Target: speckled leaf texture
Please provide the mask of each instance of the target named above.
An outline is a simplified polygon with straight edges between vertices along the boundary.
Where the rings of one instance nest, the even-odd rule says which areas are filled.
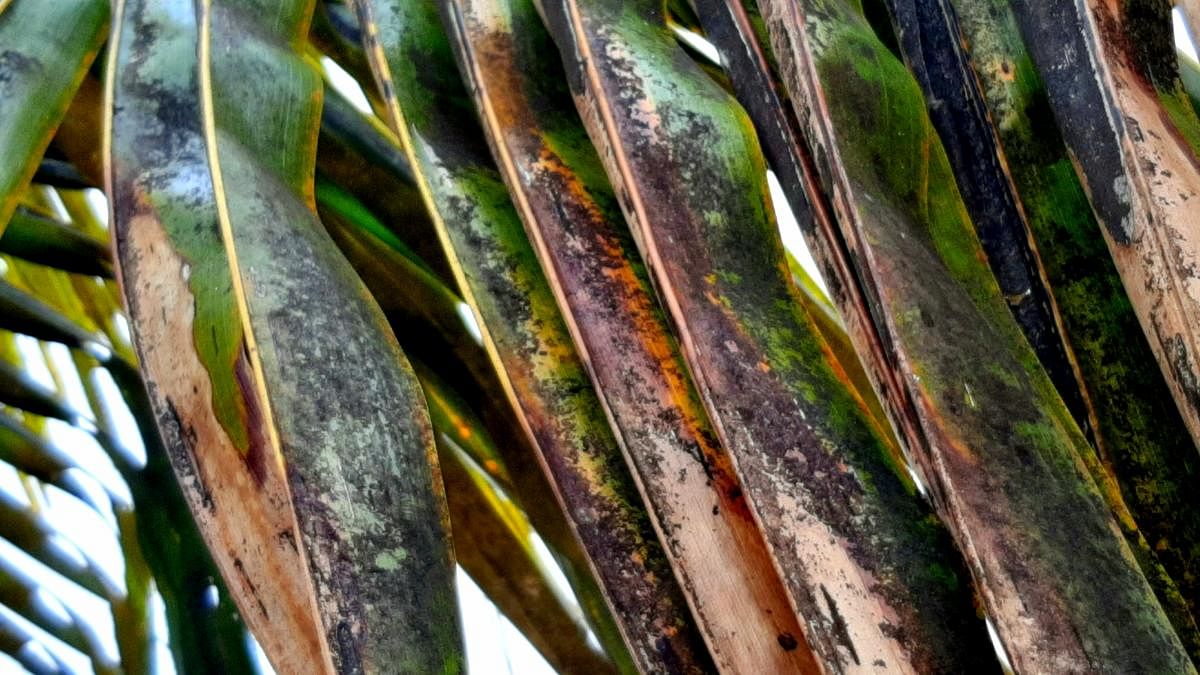
[[[1170,17],[1171,3],[1166,0],[1091,0],[1075,3],[1044,3],[1013,0],[1009,4],[1026,42],[1032,62],[1045,83],[1051,110],[1069,149],[1135,311],[1194,440],[1200,444],[1200,220],[1195,209],[1200,196],[1200,124],[1180,84]]]
[[[932,483],[933,496],[969,562],[986,607],[1013,664],[1020,671],[1191,672],[1191,663],[1133,556],[1083,459],[1090,449],[1013,320],[986,262],[956,187],[946,155],[930,124],[918,85],[874,33],[856,3],[825,0],[782,2],[771,0],[760,5],[788,93],[872,313],[897,389],[877,383],[886,396],[907,400],[917,415],[919,436],[907,439],[909,450]]]
[[[875,329],[873,315],[853,268],[852,256],[834,218],[834,207],[818,183],[819,178],[795,113],[788,100],[758,7],[752,2],[729,2],[725,0],[697,0],[706,32],[731,75],[732,90],[755,126],[766,160],[779,179],[787,201],[822,276],[846,333],[856,336],[850,351],[856,351],[862,370],[848,369],[852,377],[859,375],[879,384],[881,392],[899,391],[896,373],[886,365],[886,348]],[[919,437],[912,408],[904,398],[892,395],[881,397],[876,394],[863,397],[877,401],[880,412],[885,408],[900,437],[911,440]],[[824,334],[836,351],[840,336]],[[820,329],[823,317],[809,311]],[[883,415],[878,419],[886,425]]]
[[[978,94],[955,16],[948,3],[937,0],[876,0],[873,4],[890,15],[901,54],[925,95],[931,122],[944,146],[963,200],[996,280],[1015,318],[1081,430],[1092,440],[1097,416],[1086,398],[1077,368],[1062,335],[1061,320],[1035,248],[1031,246],[1023,212],[987,110]]]
[[[317,199],[323,223],[379,302],[411,360],[436,364],[439,377],[480,416],[483,429],[495,442],[488,452],[479,452],[487,445],[476,435],[464,446],[515,498],[566,574],[573,591],[595,624],[604,625],[608,611],[589,564],[555,494],[484,347],[471,310],[447,284],[452,284],[439,239],[398,142],[381,120],[363,118],[364,124],[332,124],[328,96],[318,156],[318,172],[325,171],[327,178],[317,180]],[[403,212],[420,211],[421,218],[402,223],[403,241],[388,229],[396,227],[394,209],[380,212],[387,225],[377,220],[366,202],[374,206],[386,203],[400,204]],[[346,134],[335,152],[343,161],[330,162],[328,123]],[[420,375],[437,432],[439,397],[431,393],[426,375]],[[434,273],[427,257],[431,249],[447,272]],[[358,196],[342,190],[342,185],[354,186]],[[411,198],[417,203],[404,205]]]
[[[279,672],[456,672],[462,668],[446,508],[422,391],[378,308],[319,223],[313,209],[312,171],[321,94],[315,68],[294,51],[307,26],[310,3],[181,2],[126,2],[118,5],[110,83],[113,101],[109,170],[119,267],[159,426],[196,518],[244,615]]]
[[[558,308],[476,120],[473,105],[463,85],[436,4],[431,0],[365,0],[356,3],[367,51],[388,107],[389,122],[403,143],[454,270],[458,289],[477,314],[487,347],[506,390],[540,456],[598,578],[616,623],[611,629],[600,623],[599,635],[619,668],[661,672],[697,672],[712,669],[710,658],[640,500],[637,489]]]
[[[923,83],[936,128],[958,148],[951,158],[961,186],[978,182],[1002,190],[1006,175],[1011,174],[1009,194],[1017,199],[1018,210],[1007,209],[1007,199],[977,199],[972,211],[991,264],[997,270],[996,259],[1041,259],[1078,368],[1081,390],[1092,411],[1091,441],[1098,453],[1090,463],[1094,476],[1109,497],[1123,532],[1195,662],[1200,646],[1194,618],[1200,578],[1200,513],[1190,495],[1200,476],[1200,459],[1146,340],[1056,126],[1051,118],[1048,99],[1006,0],[938,0],[933,3],[890,0],[904,10],[910,34],[901,40],[915,70],[927,69]],[[951,130],[959,118],[983,116],[983,124],[972,123],[970,136]],[[1012,228],[1007,238],[985,233],[983,225]]]
[[[971,600],[968,576],[948,537],[870,419],[867,405],[847,387],[845,372],[830,365],[830,350],[796,296],[767,195],[765,168],[749,120],[727,93],[712,83],[673,42],[657,3],[546,1],[541,6],[564,59],[579,108],[602,157],[634,235],[660,289],[704,404],[744,483],[748,501],[765,534],[820,670],[861,673],[885,667],[900,672],[983,672],[996,666]]]
[[[465,634],[454,579],[464,573],[556,672],[597,674],[1198,673],[1200,662],[1200,158],[1200,66],[1174,32],[1175,21],[1200,32],[1200,0],[0,0],[0,439],[0,459],[91,504],[73,447],[55,447],[55,424],[93,438],[131,489],[116,519],[126,561],[125,605],[112,603],[117,650],[68,602],[61,613],[40,600],[38,587],[0,554],[0,602],[108,673],[146,671],[164,640],[181,670],[246,672],[257,642],[278,674],[463,673],[478,636]],[[57,551],[34,498],[19,505],[0,492],[0,535],[102,601],[118,586]],[[40,639],[0,614],[0,656],[52,672],[59,659],[24,646]],[[146,452],[116,456],[125,412],[105,399],[113,382],[130,407]],[[790,239],[793,216],[821,279]],[[148,619],[156,591],[166,610],[166,632]],[[51,388],[24,350],[40,343]]]
[[[810,654],[791,647],[801,632],[727,457],[721,450],[693,388],[596,154],[576,113],[565,76],[554,54],[554,47],[531,2],[524,0],[466,0],[446,4],[449,25],[457,26],[457,47],[465,78],[471,83],[492,147],[565,318],[652,515],[658,533],[718,669],[729,672],[789,672],[811,667]]]

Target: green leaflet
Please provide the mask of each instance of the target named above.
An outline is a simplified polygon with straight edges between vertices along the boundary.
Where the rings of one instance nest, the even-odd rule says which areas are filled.
[[[211,403],[216,417],[233,444],[245,455],[251,447],[246,394],[232,373],[242,355],[243,329],[232,288],[232,276],[220,236],[215,226],[216,215],[200,130],[200,109],[195,99],[198,87],[194,53],[197,31],[190,15],[176,21],[168,14],[130,2],[110,48],[115,50],[120,76],[110,83],[120,113],[112,116],[112,163],[114,177],[109,198],[113,204],[120,266],[135,284],[139,278],[135,263],[125,252],[130,249],[132,220],[138,211],[151,211],[167,226],[172,249],[187,265],[186,283],[194,304],[192,344],[211,381]],[[136,325],[142,311],[135,291],[127,295],[132,320]],[[133,42],[138,34],[155,36],[144,47]]]
[[[408,264],[416,267],[419,272],[431,277],[437,273],[399,237],[378,220],[370,210],[354,196],[334,183],[318,180],[316,184],[316,200],[324,207],[336,212],[371,236],[377,238],[390,249],[403,256]]]
[[[415,358],[444,359],[449,351],[451,363],[439,364],[439,368],[457,380],[467,379],[478,389],[487,387],[475,380],[475,376],[488,367],[486,354],[461,317],[466,305],[435,278],[404,255],[389,247],[369,232],[360,231],[330,207],[322,205],[323,220],[331,234],[388,316],[391,323],[403,332],[404,346]],[[487,467],[490,475],[511,491],[513,482],[503,469],[499,452],[488,445],[483,437],[467,435],[460,444],[474,460]],[[419,373],[435,429],[459,426],[458,415],[451,411],[456,406],[428,386],[426,379],[434,373],[426,368],[426,373]]]
[[[15,499],[9,494],[0,495],[0,536],[44,565],[80,587],[102,597],[117,594],[109,580],[85,558],[81,560],[70,554],[61,543],[55,541],[56,532],[35,509]]]
[[[49,664],[36,649],[29,649],[27,645],[34,645],[38,643],[38,636],[6,617],[0,617],[0,649],[20,665],[34,675],[57,675],[68,670],[68,665],[64,663],[54,654],[49,654]]]
[[[495,442],[494,450],[502,459],[504,477],[493,472],[491,476],[510,488],[532,523],[564,569],[581,603],[603,617],[608,611],[586,559],[517,416],[482,345],[469,307],[436,276],[430,274],[406,252],[410,237],[417,237],[414,246],[425,252],[432,245],[437,259],[445,266],[443,253],[422,201],[416,200],[421,220],[412,227],[381,224],[358,198],[387,193],[392,198],[371,200],[396,217],[396,205],[404,212],[413,207],[404,203],[410,193],[417,195],[407,161],[390,131],[370,125],[369,136],[349,145],[372,145],[378,149],[360,155],[339,144],[336,153],[347,160],[328,173],[357,186],[357,196],[344,192],[335,184],[318,179],[317,194],[322,222],[378,301],[396,331],[403,348],[412,359],[436,363],[439,377],[446,380],[482,418],[482,423]],[[326,102],[317,169],[329,169],[331,131],[325,128],[331,108]],[[373,167],[367,157],[396,155],[399,161],[387,160]],[[405,241],[383,234],[379,227],[404,233]],[[492,449],[475,448],[486,467]],[[439,414],[431,401],[431,417]],[[398,192],[388,192],[396,186],[407,186]],[[340,191],[340,199],[328,199]]]
[[[0,280],[0,328],[28,335],[44,340],[59,342],[74,348],[86,350],[103,362],[111,358],[111,351],[94,334],[80,328],[77,324],[44,303],[36,297],[17,288],[4,280]]]
[[[184,450],[187,429],[206,441],[209,453],[217,453],[221,443],[229,444],[239,464],[249,448],[245,399],[233,371],[241,350],[241,328],[231,294],[230,275],[215,224],[216,217],[200,133],[200,110],[196,101],[195,24],[190,5],[175,18],[161,6],[156,9],[144,3],[130,1],[116,5],[117,26],[110,49],[110,83],[115,107],[111,113],[111,193],[119,261],[126,283],[127,301],[143,371],[152,391],[153,412],[145,406],[144,414],[159,423],[166,447],[161,456],[169,456],[176,473],[192,481],[181,481],[189,506],[220,508],[224,502],[213,496],[198,467],[186,468],[195,462]],[[165,377],[180,377],[179,361],[165,366],[153,347],[143,341],[146,317],[180,311],[181,298],[190,296],[193,312],[169,348],[187,354],[190,346],[199,370],[186,390],[208,383],[199,403],[222,431],[219,441],[199,435],[204,428],[188,406],[173,404],[169,395],[181,393]],[[147,291],[156,288],[155,273],[183,280],[183,274],[140,256],[138,240],[157,229],[162,240],[158,250],[173,250],[189,271],[181,295],[157,299]],[[236,596],[246,620],[268,652],[275,650],[274,636],[263,628],[254,603],[241,593]],[[223,574],[239,585],[213,526],[202,517],[196,518]],[[294,651],[306,655],[305,617],[283,617],[288,636]],[[256,587],[268,583],[255,567],[255,558],[247,556],[246,578]],[[273,550],[268,548],[257,557],[272,560]],[[290,528],[292,522],[285,520],[271,531]],[[168,427],[164,412],[174,417],[175,428]],[[159,223],[169,223],[173,229],[165,231]],[[289,565],[301,565],[293,555]],[[282,606],[271,606],[282,614]]]
[[[0,252],[35,263],[51,266],[68,272],[112,278],[111,256],[107,246],[74,228],[18,207],[0,237]]]
[[[5,413],[0,421],[0,455],[19,470],[33,470],[31,475],[59,486],[94,509],[105,508],[95,501],[83,482],[65,471],[77,467],[72,460],[46,442],[34,429],[43,427],[45,414],[79,426],[86,417],[62,403],[56,393],[18,371],[6,361],[0,364],[0,403],[20,409],[22,421]],[[32,512],[22,512],[20,507],[10,501],[5,508],[4,537],[49,567],[85,588],[101,594],[114,613],[132,610],[129,623],[117,626],[121,665],[135,668],[143,662],[150,645],[148,634],[140,624],[136,607],[150,575],[134,572],[140,561],[138,554],[122,550],[129,574],[123,595],[108,579],[92,574],[85,556],[83,569],[79,569],[74,556],[64,557],[60,542],[51,538],[54,532]],[[0,573],[0,602],[90,658],[98,672],[115,673],[118,667],[105,652],[92,622],[82,620],[66,605],[64,617],[42,601],[42,591],[24,568],[11,567],[11,561],[4,561]],[[136,483],[124,469],[112,438],[101,429],[91,433],[113,460],[131,488],[136,488]],[[35,509],[40,509],[40,485],[26,478],[25,487]],[[48,363],[52,376],[57,380],[60,373],[53,363]]]
[[[41,416],[54,418],[70,423],[75,423],[80,417],[79,413],[60,401],[54,392],[30,377],[20,369],[6,361],[0,361],[0,403]]]
[[[147,452],[147,463],[140,467],[131,462],[109,425],[115,403],[97,392],[96,361],[78,350],[72,356],[91,409],[89,426],[96,425],[95,438],[108,454],[129,489],[134,503],[126,505],[124,495],[110,495],[117,522],[126,569],[124,595],[114,588],[103,593],[113,613],[122,668],[132,672],[144,671],[151,656],[149,590],[151,580],[162,596],[171,637],[170,648],[181,673],[217,670],[230,673],[251,672],[244,628],[215,571],[168,466],[147,406],[143,386],[136,369],[125,360],[128,348],[106,324],[117,309],[110,294],[115,290],[97,281],[10,259],[2,291],[6,328],[83,349],[99,358],[114,380],[139,427]],[[0,422],[0,458],[20,470],[68,492],[99,511],[110,506],[97,500],[71,468],[79,469],[71,457],[29,428],[38,418],[27,417],[24,424],[6,415]],[[77,424],[82,415],[63,408],[54,414]],[[49,412],[56,404],[47,397],[26,395],[27,400],[45,399],[38,406]],[[88,328],[103,324],[111,342],[106,343]],[[218,588],[218,605],[209,606],[209,588],[214,582]],[[67,375],[48,362],[56,382]],[[57,569],[52,558],[43,562]],[[37,298],[26,293],[36,287]]]
[[[471,371],[485,367],[486,355],[462,318],[463,302],[436,278],[428,267],[353,197],[336,187],[318,181],[317,196],[324,224],[395,326],[404,325],[403,341],[430,356],[444,355],[447,347],[456,362],[480,362]],[[511,479],[503,469],[500,455],[483,434],[473,434],[458,410],[467,404],[456,399],[430,368],[418,368],[435,433],[456,429],[467,430],[457,442],[473,460],[486,468],[489,474],[507,489],[512,490]]]
[[[121,672],[119,666],[103,653],[99,638],[89,623],[64,603],[57,603],[63,611],[45,602],[39,591],[38,583],[10,560],[0,556],[0,604],[16,614],[77,650],[88,658],[97,675],[116,675]]]
[[[384,243],[395,235],[379,237],[375,234],[382,225],[348,193],[329,201],[330,192],[339,188],[318,182],[317,192],[323,223],[387,314],[423,385],[442,465],[459,564],[556,668],[591,673],[612,669],[606,658],[585,644],[574,619],[568,617],[548,586],[535,556],[495,555],[491,552],[528,548],[526,516],[502,492],[517,496],[551,548],[566,552],[559,557],[570,568],[581,560],[566,523],[526,442],[511,435],[522,433],[487,362],[487,355],[461,317],[467,306],[408,253],[401,241],[399,250]],[[472,392],[472,400],[490,419],[490,423],[477,418],[466,400],[431,369],[419,363],[418,354],[435,360],[439,370]],[[496,447],[490,435],[494,432],[509,433],[503,440],[512,447]],[[514,473],[506,463],[514,460],[522,464]],[[474,473],[485,472],[490,480],[483,480]]]
[[[0,208],[0,234],[4,229],[20,195],[35,171],[53,132],[103,40],[109,9],[106,0],[16,0],[0,12],[0,121]]]
[[[8,412],[0,412],[0,461],[5,463],[47,484],[52,484],[77,497],[86,503],[91,503],[87,490],[65,472],[76,465],[70,454],[48,443],[19,420]]]
[[[323,108],[317,160],[318,188],[327,181],[352,194],[390,230],[446,283],[453,278],[419,192],[413,183],[413,177],[403,150],[395,136],[378,117],[364,115],[331,88],[327,87]]]
[[[835,307],[808,273],[791,254],[786,252],[787,264],[796,287],[799,300],[818,331],[830,348],[833,358],[844,375],[838,375],[863,401],[874,423],[878,426],[880,435],[888,444],[894,455],[897,468],[908,464],[900,442],[890,425],[883,405],[875,391],[862,359],[858,355],[844,324]]]
[[[865,3],[867,17],[892,15],[892,26],[874,24],[877,35],[899,33],[897,50],[924,92],[930,121],[939,137],[957,181],[959,193],[994,276],[1010,310],[1050,380],[1090,444],[1095,442],[1096,414],[1086,397],[1085,388],[1061,329],[1062,322],[1045,279],[1045,272],[1030,239],[1020,201],[1004,163],[1003,152],[979,93],[967,53],[948,0],[917,4],[914,0],[877,0]]]
[[[1163,0],[1128,0],[1123,2],[1041,3],[1013,0],[1007,4],[1023,36],[1030,61],[1040,75],[1048,104],[1087,196],[1146,339],[1150,342],[1162,373],[1194,442],[1200,443],[1200,297],[1200,244],[1192,201],[1200,192],[1200,175],[1194,142],[1200,132],[1195,113],[1183,95],[1173,43],[1171,4]],[[1062,62],[1059,55],[1072,52],[1088,57]]]
[[[333,2],[318,2],[312,18],[312,23],[309,33],[309,42],[322,53],[334,61],[365,87],[372,79],[371,68],[361,47],[361,36],[353,10],[349,3],[335,1]],[[381,103],[377,97],[369,99],[372,105],[378,107]],[[364,92],[369,98],[374,95],[367,87]]]

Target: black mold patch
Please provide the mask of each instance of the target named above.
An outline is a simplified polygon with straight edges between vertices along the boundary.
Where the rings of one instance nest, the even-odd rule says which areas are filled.
[[[1014,0],[1012,6],[1032,57],[1045,83],[1051,106],[1068,147],[1083,169],[1087,191],[1099,218],[1116,242],[1128,245],[1132,240],[1132,211],[1127,174],[1119,145],[1120,137],[1125,133],[1096,79],[1089,56],[1094,51],[1087,27],[1087,17],[1081,16],[1076,2],[1045,2],[1041,0]],[[1113,26],[1101,27],[1102,38],[1113,32]]]

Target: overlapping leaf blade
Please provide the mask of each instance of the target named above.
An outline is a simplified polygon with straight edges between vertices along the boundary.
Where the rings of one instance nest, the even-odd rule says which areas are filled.
[[[1031,62],[1044,80],[1049,106],[1075,162],[1128,296],[1195,443],[1200,444],[1200,237],[1192,202],[1200,195],[1200,171],[1196,170],[1200,147],[1200,123],[1179,82],[1169,2],[1096,0],[1074,4],[1013,1],[1008,4],[1025,39]],[[1081,56],[1064,63],[1060,55],[1068,50]]]
[[[878,382],[879,389],[916,413],[918,436],[906,439],[969,561],[993,621],[1017,669],[1148,667],[1153,670],[1187,670],[1191,665],[1118,530],[1106,503],[1082,462],[1089,449],[1017,329],[986,266],[957,191],[942,146],[933,135],[917,84],[876,36],[854,2],[762,2],[771,41],[809,148],[875,321],[875,334],[859,344],[885,344],[887,361],[875,370],[892,370],[896,380]],[[1119,628],[1100,616],[1129,616]],[[1104,577],[1109,582],[1100,590],[1088,580]],[[928,339],[930,326],[937,326],[938,340]]]
[[[475,121],[471,103],[462,86],[433,2],[388,1],[356,2],[368,52],[389,108],[389,122],[404,144],[462,292],[480,320],[486,346],[528,433],[536,446],[597,574],[618,627],[599,624],[598,634],[620,669],[632,669],[623,641],[639,667],[651,670],[683,671],[707,667],[708,656],[638,498],[620,452],[546,282]],[[602,612],[592,619],[605,621]]]
[[[119,4],[112,43],[113,62],[122,65],[110,80],[114,105],[108,191],[112,202],[118,257],[135,340],[165,445],[200,527],[235,595],[246,621],[278,666],[304,672],[323,660],[317,623],[300,551],[286,542],[262,546],[250,542],[274,542],[277,532],[294,533],[295,524],[281,471],[264,470],[258,481],[239,481],[221,474],[248,472],[240,444],[248,443],[241,416],[248,405],[231,371],[240,353],[241,322],[231,297],[231,276],[218,228],[203,139],[195,49],[200,32],[190,5],[171,15],[146,3]],[[190,257],[189,279],[207,280],[192,287],[183,277],[184,254]],[[138,252],[151,241],[160,258],[143,257]],[[269,587],[271,591],[260,604],[247,595]],[[172,240],[167,226],[195,236]],[[193,328],[194,319],[210,334],[200,337]],[[179,121],[168,125],[163,115],[176,115]],[[192,446],[204,448],[204,457],[195,456]],[[169,283],[154,281],[162,273]],[[149,58],[155,53],[174,57]]]
[[[445,379],[411,355],[418,353],[440,359],[448,349],[458,363],[439,362],[439,368],[467,386],[489,387],[474,378],[491,374],[486,355],[462,317],[463,302],[438,280],[425,263],[351,195],[336,185],[318,182],[317,197],[323,223],[389,317],[415,366],[427,402],[442,465],[458,562],[488,596],[556,668],[571,672],[602,672],[612,667],[605,657],[586,643],[585,626],[571,617],[553,589],[532,546],[533,530],[524,511],[512,499],[516,489],[530,500],[551,498],[551,503],[537,505],[536,514],[543,523],[557,508],[549,491],[532,491],[528,465],[520,467],[517,482],[506,465],[506,459],[530,450],[523,444],[504,453],[491,440],[489,426],[476,416],[470,405]],[[516,421],[503,415],[503,402],[485,396],[481,402],[511,430]],[[562,546],[561,537],[551,536],[554,546]],[[541,468],[532,466],[540,478]]]
[[[828,348],[794,296],[780,239],[769,210],[764,166],[748,121],[729,96],[698,73],[667,37],[654,3],[548,2],[541,3],[571,74],[579,106],[623,200],[625,211],[677,327],[683,349],[716,428],[733,457],[819,663],[837,673],[879,661],[902,671],[987,669],[984,629],[975,616],[960,559],[865,413],[865,405],[847,389],[824,356]]]
[[[1200,466],[1194,446],[1138,326],[1137,320],[1056,128],[1033,120],[1032,112],[1050,110],[1045,91],[1025,49],[1012,14],[1005,2],[963,0],[924,8],[917,3],[897,2],[897,23],[916,27],[902,42],[923,87],[941,137],[957,147],[951,158],[961,186],[973,184],[982,173],[993,192],[1007,190],[1007,198],[976,196],[972,216],[1001,284],[1013,260],[1041,258],[1078,365],[1081,389],[1091,410],[1083,421],[1098,457],[1085,456],[1098,485],[1106,492],[1126,538],[1194,660],[1200,643],[1193,614],[1197,600],[1196,573],[1200,511],[1185,498]],[[984,227],[1012,229],[1001,238]],[[1038,284],[1042,274],[1026,275],[1025,283]],[[1074,384],[1055,379],[1060,392]],[[1002,289],[1009,298],[1020,287]],[[970,61],[960,45],[970,45]],[[985,124],[992,118],[1000,121],[994,128]]]
[[[967,576],[1018,671],[1189,672],[1200,645],[1194,617],[1199,553],[1188,486],[1200,464],[1198,251],[1191,202],[1200,196],[1196,63],[1175,51],[1168,0],[763,0],[764,17],[750,0],[535,0],[470,0],[328,2],[309,26],[316,0],[117,0],[108,86],[86,72],[103,39],[107,2],[0,0],[0,458],[16,469],[30,499],[0,498],[0,535],[32,556],[26,561],[109,603],[116,624],[120,664],[75,609],[48,607],[34,579],[4,560],[2,601],[88,657],[99,673],[150,668],[154,587],[165,601],[172,653],[181,672],[249,672],[243,629],[221,583],[210,607],[211,568],[180,494],[160,489],[177,475],[246,616],[277,667],[288,672],[458,671],[462,668],[447,531],[454,527],[465,568],[556,668],[566,671],[962,671],[994,668]],[[124,591],[64,545],[40,511],[48,493],[107,515],[126,561]],[[840,318],[781,250],[771,218],[759,139],[825,275]],[[90,206],[106,162],[121,276],[150,390],[144,391],[119,314],[105,225]],[[96,488],[57,435],[70,424],[106,452],[132,495]],[[379,88],[366,97],[391,130],[338,96],[323,102],[317,58],[342,86],[326,55]],[[40,638],[0,619],[0,649],[36,673],[65,668],[28,646]],[[570,579],[588,620],[555,587],[536,537],[544,537]],[[122,445],[127,405],[146,440],[146,466]],[[918,491],[922,483],[969,563],[969,575]],[[434,444],[454,493],[444,501]],[[1178,3],[1196,29],[1197,2]],[[400,348],[426,362],[412,373]]]
[[[447,3],[465,78],[471,83],[492,145],[547,276],[640,487],[664,546],[719,668],[736,672],[781,672],[811,667],[807,652],[782,648],[780,642],[801,634],[728,459],[720,449],[691,384],[600,164],[574,111],[563,71],[544,56],[555,48],[530,2],[474,1]]]
[[[112,179],[122,276],[163,433],[196,513],[246,616],[278,668],[292,673],[367,668],[390,662],[411,670],[458,670],[461,661],[444,506],[427,414],[418,386],[379,311],[321,227],[313,210],[312,177],[321,80],[295,49],[307,28],[308,3],[178,3],[173,7],[138,2],[124,6],[115,62]],[[271,134],[252,133],[258,119]]]
[[[404,349],[413,359],[437,363],[437,373],[472,412],[477,412],[484,430],[495,442],[490,448],[481,434],[470,435],[462,440],[463,448],[516,498],[540,537],[544,539],[568,576],[578,600],[593,615],[606,616],[608,610],[580,545],[548,482],[537,455],[507,397],[481,341],[471,310],[416,251],[428,252],[432,243],[438,260],[445,259],[418,193],[419,222],[381,222],[356,196],[373,197],[370,204],[391,203],[390,219],[410,212],[411,206],[402,205],[415,190],[407,161],[392,134],[375,119],[338,127],[359,140],[344,144],[329,137],[338,133],[323,127],[320,153],[325,153],[330,141],[336,144],[336,163],[318,161],[318,170],[326,169],[338,182],[318,180],[317,197],[324,224],[376,298],[395,329]],[[425,385],[435,427],[445,398]],[[384,200],[376,191],[363,195],[363,185],[375,186],[392,197]],[[358,187],[352,195],[342,188],[342,183]],[[413,237],[418,237],[412,248],[405,243]],[[373,151],[354,151],[365,146],[374,147]]]

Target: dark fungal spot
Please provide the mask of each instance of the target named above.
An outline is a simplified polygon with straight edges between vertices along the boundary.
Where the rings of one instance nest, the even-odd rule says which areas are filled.
[[[819,587],[833,619],[833,629],[839,644],[847,649],[855,664],[859,664],[860,660],[849,633],[849,629],[844,618],[840,614],[836,602],[823,584]]]
[[[1197,369],[1189,354],[1185,338],[1182,334],[1177,334],[1163,341],[1164,350],[1177,384],[1182,389],[1188,404],[1194,409],[1200,411],[1200,378],[1196,376]]]
[[[40,67],[40,63],[34,59],[16,50],[5,50],[0,53],[0,85],[4,85],[12,81],[18,75],[30,72]]]
[[[358,652],[357,643],[351,625],[346,621],[339,621],[335,629],[336,648],[340,671],[347,673],[365,673],[361,657]]]
[[[233,563],[236,571],[244,586],[248,589],[250,596],[254,598],[261,616],[265,619],[269,620],[270,616],[264,603],[260,597],[257,588],[250,578],[249,574],[246,572],[244,564],[240,558],[235,558]]]

